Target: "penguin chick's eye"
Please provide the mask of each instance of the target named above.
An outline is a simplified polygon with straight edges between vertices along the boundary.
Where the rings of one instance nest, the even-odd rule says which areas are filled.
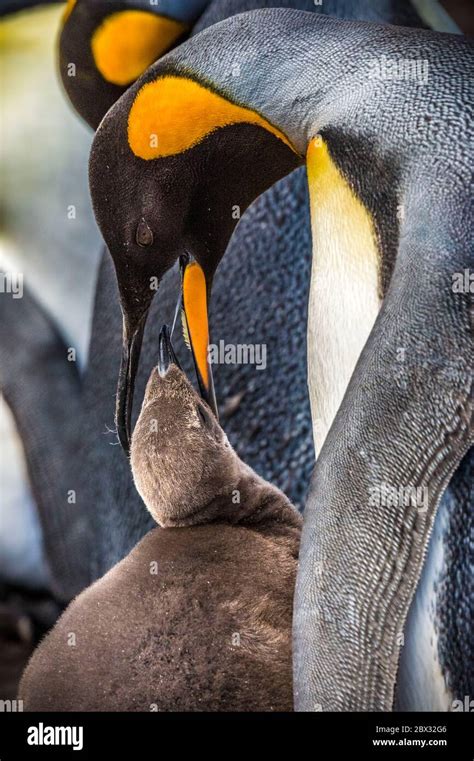
[[[153,242],[153,233],[149,226],[144,218],[142,218],[139,223],[137,227],[136,234],[136,243],[141,247],[149,247]]]

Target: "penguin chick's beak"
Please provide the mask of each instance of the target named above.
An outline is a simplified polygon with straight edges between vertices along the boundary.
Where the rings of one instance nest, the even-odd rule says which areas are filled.
[[[165,323],[160,331],[159,340],[159,349],[158,370],[161,377],[165,377],[171,364],[175,364],[180,370],[182,369],[178,359],[174,351],[171,341],[170,332],[168,327]]]
[[[218,415],[212,371],[208,356],[209,336],[208,307],[208,287],[203,269],[197,262],[186,256],[181,258],[183,318],[183,328],[185,335],[185,339],[192,353],[201,396],[211,409],[218,420]]]
[[[139,360],[146,320],[148,313],[148,309],[137,321],[124,317],[123,328],[123,334],[122,353],[117,392],[116,417],[117,434],[122,447],[127,454],[129,453],[131,436],[131,419],[135,381]]]

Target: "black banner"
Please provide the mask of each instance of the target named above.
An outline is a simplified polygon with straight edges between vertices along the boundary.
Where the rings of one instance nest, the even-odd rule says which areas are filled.
[[[474,760],[474,725],[472,713],[366,714],[202,714],[90,714],[83,713],[39,714],[6,711],[0,713],[0,761],[17,761],[24,758],[73,758],[101,759],[115,756],[137,758],[174,754],[189,750],[206,752],[212,748],[221,755],[228,752],[253,753],[261,748],[266,755],[275,748],[285,753],[309,744],[312,758],[326,760],[330,750],[338,760],[344,753],[349,758],[361,753],[361,758],[402,758]],[[20,708],[12,704],[11,709]]]

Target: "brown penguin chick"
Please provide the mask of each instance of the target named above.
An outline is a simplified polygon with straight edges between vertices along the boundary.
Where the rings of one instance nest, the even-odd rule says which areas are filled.
[[[281,491],[263,480],[239,459],[213,415],[175,363],[152,372],[132,442],[131,461],[136,486],[153,516],[162,527],[151,531],[126,558],[74,600],[32,657],[19,687],[26,710],[221,711],[290,711],[293,705],[291,651],[292,605],[302,519]]]

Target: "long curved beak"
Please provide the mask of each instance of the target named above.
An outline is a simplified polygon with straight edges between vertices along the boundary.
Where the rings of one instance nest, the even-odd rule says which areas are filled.
[[[208,358],[209,336],[208,305],[209,288],[203,269],[196,261],[190,261],[188,257],[182,257],[181,261],[182,283],[183,323],[187,341],[192,352],[201,396],[207,403],[218,420],[218,413],[213,380],[212,368]]]
[[[163,325],[159,335],[159,351],[158,368],[159,374],[163,377],[165,377],[171,364],[175,364],[181,370],[181,366],[175,353],[171,341],[170,332],[167,324]]]
[[[124,451],[128,454],[130,449],[131,431],[131,421],[135,381],[138,365],[148,310],[134,323],[125,318],[123,324],[123,335],[122,354],[117,391],[116,414],[116,424],[118,437]]]

